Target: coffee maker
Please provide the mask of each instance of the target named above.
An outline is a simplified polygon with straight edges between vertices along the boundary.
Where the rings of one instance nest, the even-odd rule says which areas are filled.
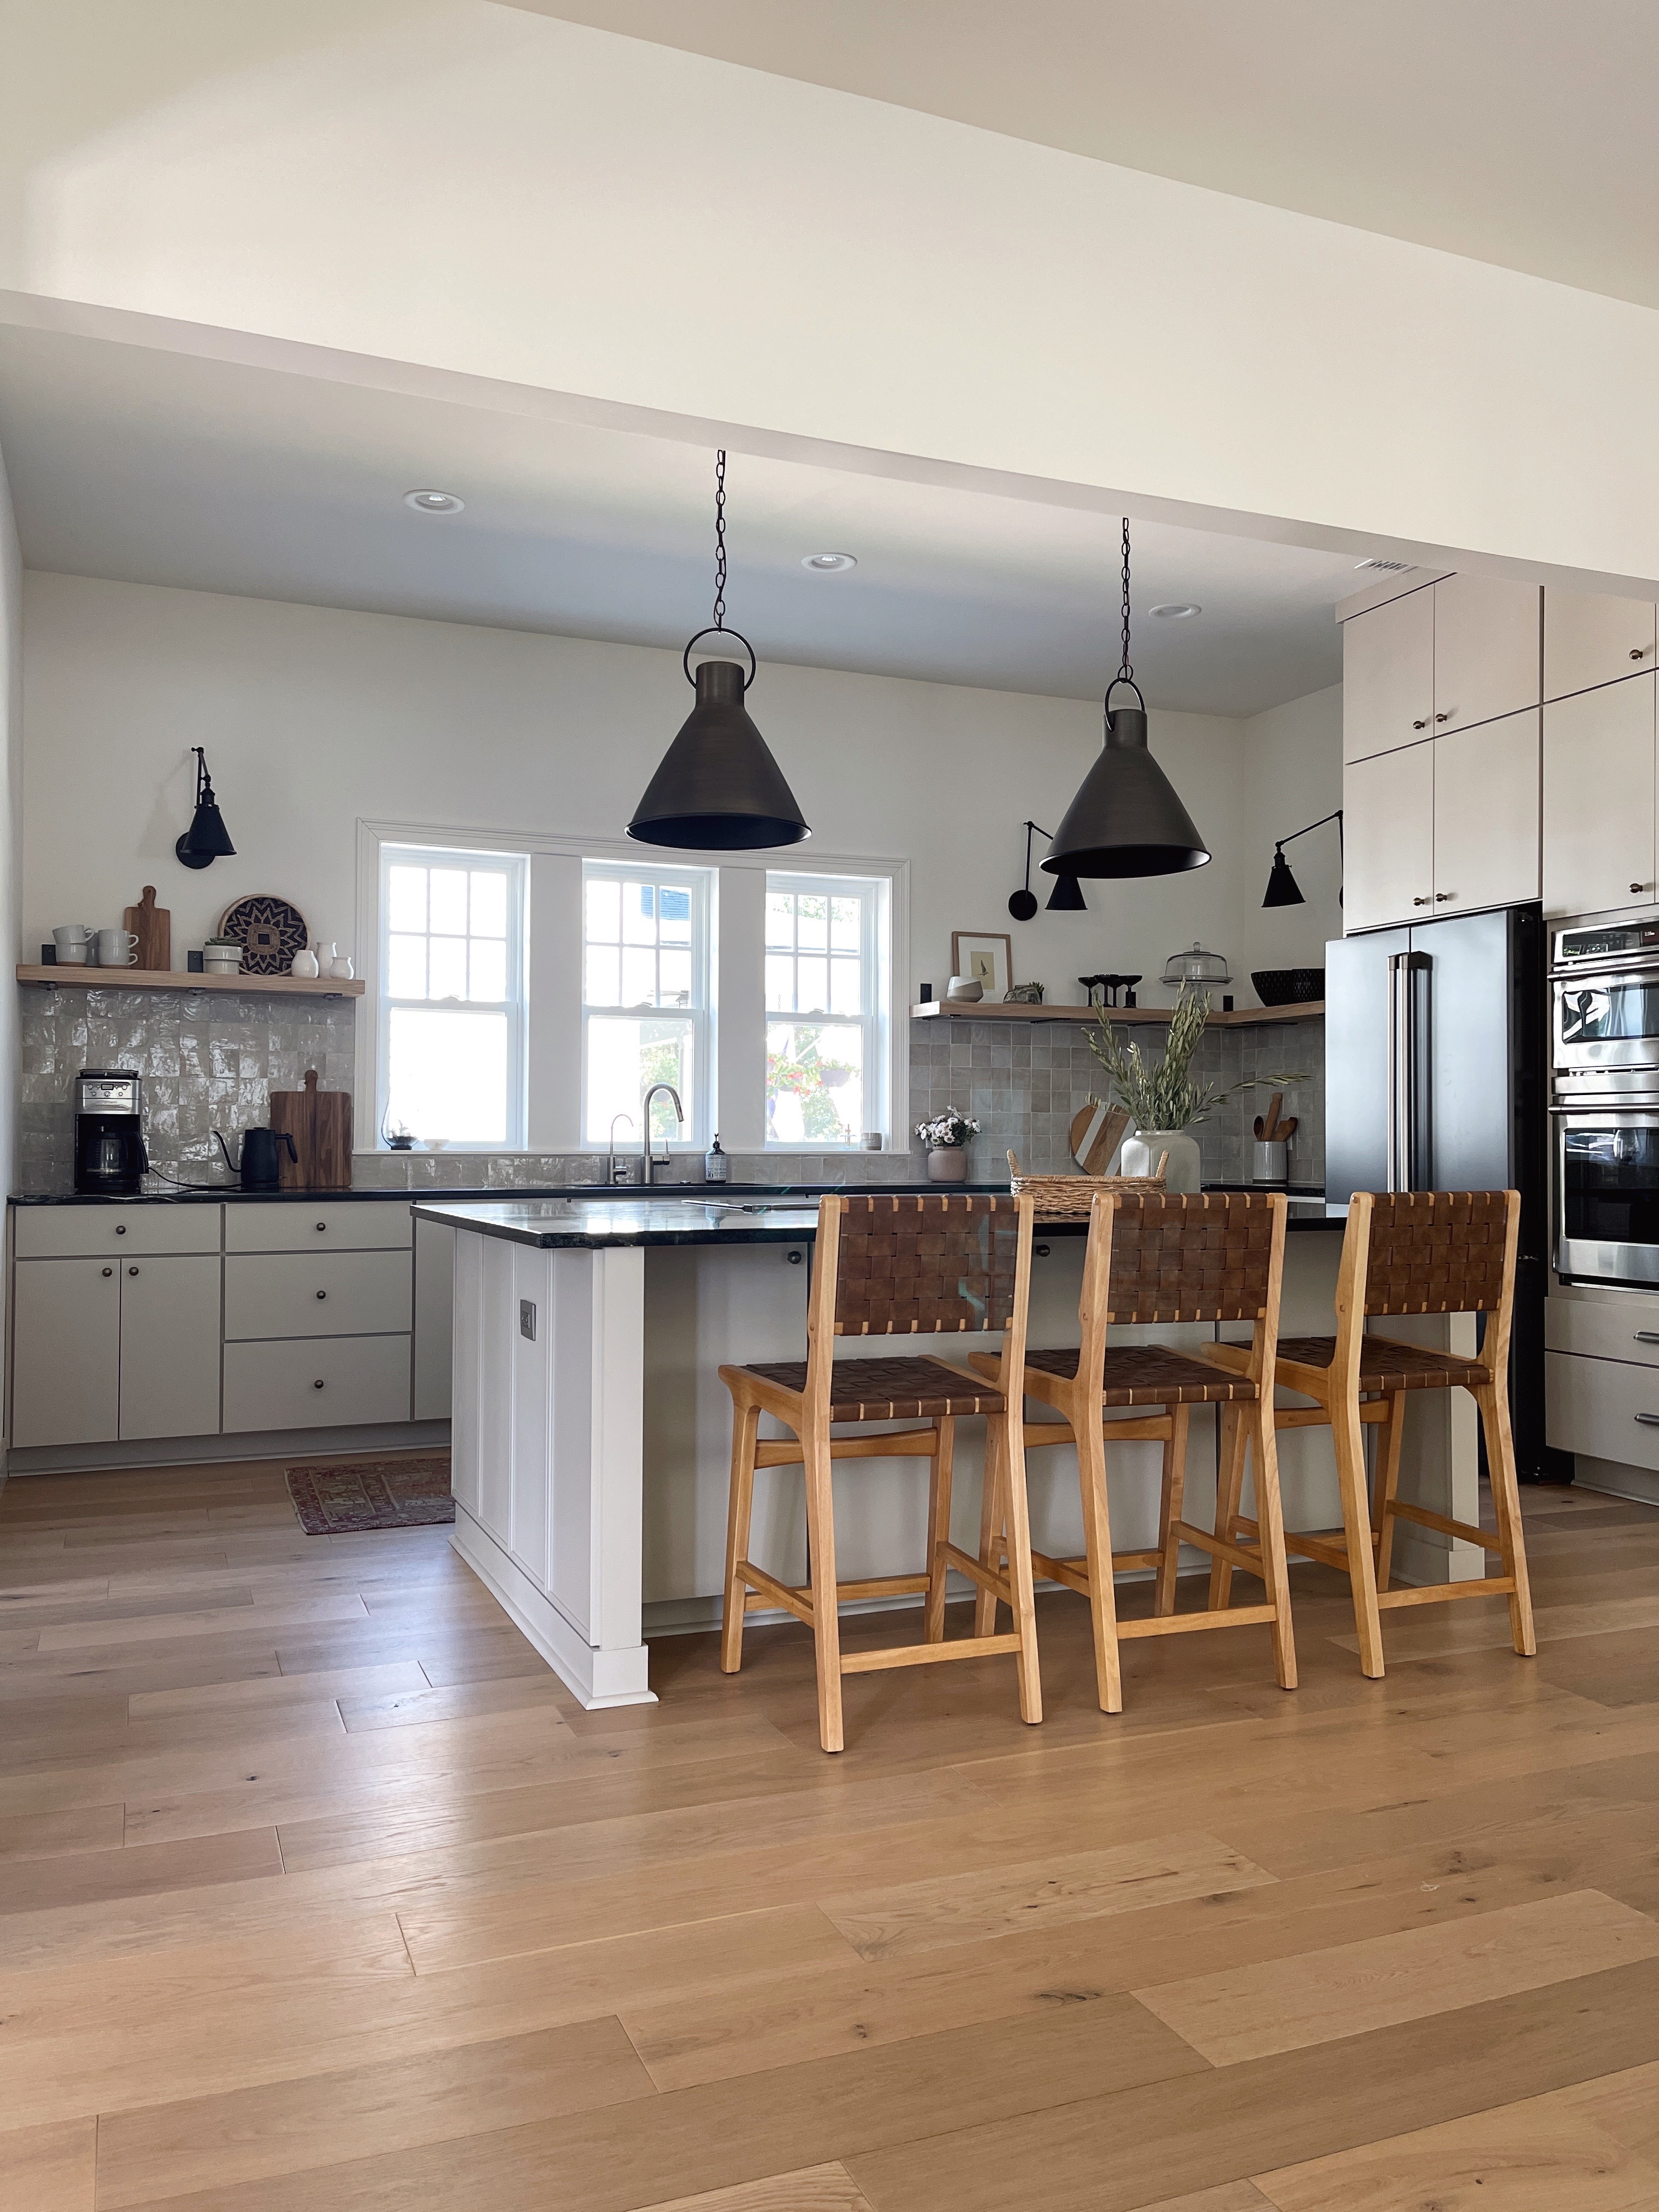
[[[100,1194],[136,1194],[149,1164],[142,1137],[142,1078],[134,1071],[84,1069],[76,1081],[74,1136],[74,1186],[76,1193]]]

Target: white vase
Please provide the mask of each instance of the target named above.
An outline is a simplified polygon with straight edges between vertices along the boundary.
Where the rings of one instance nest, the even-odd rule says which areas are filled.
[[[291,963],[291,974],[296,978],[305,980],[316,979],[319,972],[319,962],[314,953],[302,947],[293,957]]]
[[[1127,1176],[1151,1176],[1156,1172],[1160,1155],[1168,1154],[1164,1174],[1165,1189],[1172,1194],[1199,1193],[1201,1186],[1201,1158],[1198,1141],[1184,1131],[1137,1131],[1124,1139],[1121,1156],[1121,1172]]]
[[[312,948],[316,964],[316,974],[324,976],[331,975],[334,961],[337,956],[337,946],[333,941],[318,940]]]
[[[930,1148],[927,1156],[927,1170],[929,1181],[940,1183],[965,1182],[968,1174],[968,1148],[963,1146]]]
[[[332,961],[329,971],[331,977],[339,980],[354,980],[355,971],[350,956],[339,956]]]

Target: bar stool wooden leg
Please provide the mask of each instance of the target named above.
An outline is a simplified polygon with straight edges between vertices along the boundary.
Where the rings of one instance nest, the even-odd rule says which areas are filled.
[[[1179,1548],[1179,1537],[1171,1541],[1172,1530],[1183,1516],[1185,1468],[1191,1407],[1183,1401],[1170,1409],[1171,1433],[1163,1445],[1163,1472],[1158,1541],[1159,1564],[1157,1574],[1154,1613],[1160,1617],[1175,1612]]]
[[[944,1640],[947,1567],[945,1547],[950,1541],[955,1424],[954,1416],[945,1415],[934,1422],[935,1448],[931,1464],[928,1568],[929,1587],[926,1602],[926,1638],[931,1644]]]
[[[1346,1537],[1346,1547],[1362,1672],[1369,1678],[1379,1679],[1385,1673],[1371,1534],[1370,1506],[1365,1466],[1363,1431],[1357,1401],[1332,1403],[1330,1413]]]
[[[734,1673],[739,1670],[748,1589],[738,1575],[738,1567],[748,1558],[759,1407],[734,1405],[732,1461],[720,1660],[721,1671]]]
[[[841,1662],[839,1639],[831,1463],[827,1434],[809,1434],[802,1437],[805,1462],[810,1577],[821,1745],[827,1753],[843,1749]]]
[[[1006,1502],[1006,1522],[1010,1589],[1012,1596],[1013,1627],[1020,1640],[1017,1661],[1022,1720],[1034,1725],[1042,1719],[1040,1669],[1035,1620],[1033,1570],[1029,1526],[1022,1402],[1016,1397],[1006,1414],[993,1418],[993,1425],[1004,1428],[1001,1489]],[[1109,1587],[1110,1563],[1107,1554],[1108,1583]]]
[[[1398,1486],[1407,1394],[1396,1391],[1389,1399],[1389,1418],[1380,1427],[1376,1449],[1376,1468],[1375,1490],[1374,1526],[1376,1534],[1376,1584],[1379,1592],[1389,1589],[1391,1579],[1391,1555],[1395,1522],[1394,1504]]]
[[[1536,1642],[1506,1391],[1502,1388],[1486,1384],[1475,1392],[1486,1437],[1491,1483],[1504,1573],[1514,1577],[1515,1588],[1509,1599],[1514,1650],[1520,1656],[1535,1656]]]
[[[988,1421],[982,1484],[979,1559],[995,1570],[1000,1564],[1006,1514],[1003,1501],[1002,1463],[1005,1447],[1005,1431],[1003,1422],[994,1416]],[[980,1586],[976,1591],[974,1632],[977,1638],[996,1633],[997,1598],[994,1592]]]
[[[1217,1535],[1228,1543],[1234,1542],[1242,1502],[1246,1431],[1240,1407],[1229,1401],[1222,1407],[1217,1509],[1214,1525]],[[1208,1610],[1224,1610],[1231,1603],[1233,1568],[1230,1561],[1216,1557],[1212,1561],[1208,1601]]]
[[[1272,1631],[1278,1682],[1282,1690],[1294,1690],[1298,1683],[1276,1449],[1276,1432],[1270,1404],[1259,1401],[1250,1410],[1249,1426],[1253,1462],[1255,1513],[1267,1595],[1276,1614]]]
[[[1113,1561],[1106,1478],[1105,1443],[1099,1409],[1079,1402],[1073,1425],[1077,1443],[1097,1671],[1098,1700],[1101,1710],[1114,1714],[1122,1711],[1121,1671],[1115,1618]]]

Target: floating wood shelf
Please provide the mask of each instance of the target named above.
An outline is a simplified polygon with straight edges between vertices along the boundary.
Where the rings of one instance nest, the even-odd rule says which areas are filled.
[[[230,975],[63,964],[19,964],[15,972],[19,983],[86,989],[205,991],[247,994],[306,995],[339,998],[362,996],[366,988],[363,979],[300,978],[290,975]]]
[[[1085,1023],[1108,1015],[1115,1024],[1167,1024],[1175,1008],[1146,1006],[1102,1008],[1056,1005],[993,1002],[953,1003],[935,1000],[910,1006],[912,1018]],[[1323,1000],[1269,1007],[1212,1012],[1208,1018],[1210,1026],[1239,1027],[1265,1025],[1324,1016]]]

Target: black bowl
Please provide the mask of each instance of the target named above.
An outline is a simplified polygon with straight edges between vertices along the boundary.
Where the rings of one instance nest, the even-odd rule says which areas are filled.
[[[1251,981],[1263,1006],[1269,1006],[1322,1001],[1325,993],[1325,969],[1322,966],[1252,972]]]

